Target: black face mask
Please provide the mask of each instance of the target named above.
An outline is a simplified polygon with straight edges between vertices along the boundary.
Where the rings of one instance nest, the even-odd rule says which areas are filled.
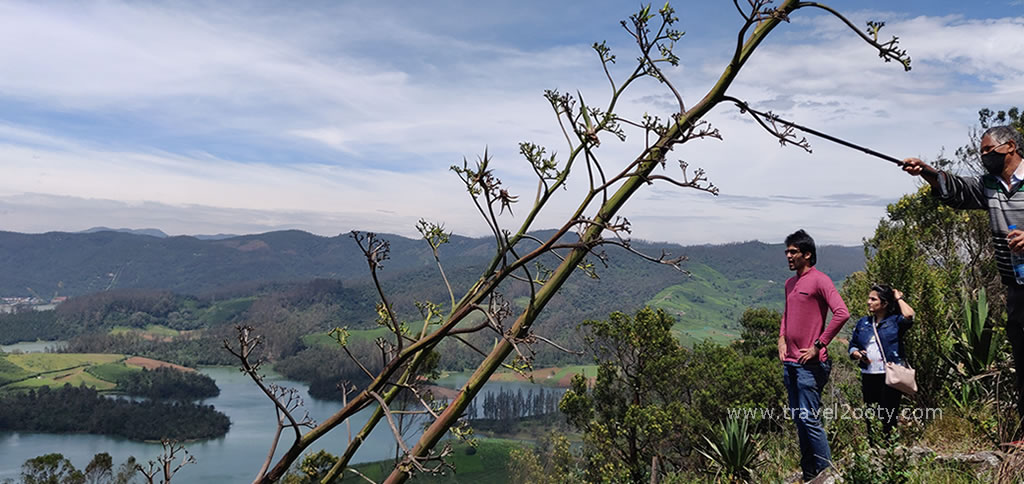
[[[980,156],[982,163],[987,172],[996,176],[1001,175],[1005,166],[1005,160],[1006,154],[993,151]]]

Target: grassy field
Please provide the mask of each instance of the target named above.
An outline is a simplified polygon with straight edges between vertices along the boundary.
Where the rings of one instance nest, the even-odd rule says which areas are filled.
[[[58,387],[68,384],[75,386],[79,386],[83,384],[101,391],[105,391],[112,390],[116,387],[116,383],[100,379],[85,371],[83,367],[77,368],[39,375],[4,386],[1,390],[8,391],[25,390],[34,388],[45,387]]]
[[[597,365],[568,365],[570,366],[559,367],[539,368],[530,373],[535,383],[546,386],[567,387],[571,381],[572,377],[577,374],[583,374],[588,378],[592,378],[596,376],[597,370]],[[493,376],[491,380],[495,381],[518,382],[529,381],[528,378],[510,370],[502,369]]]
[[[415,482],[426,483],[496,483],[509,482],[508,465],[509,452],[514,448],[525,445],[518,441],[501,439],[479,439],[474,453],[470,454],[469,445],[462,443],[454,444],[451,460],[455,467],[454,473],[450,471],[444,476],[415,475]],[[382,482],[390,473],[394,463],[389,460],[363,464],[355,466],[359,471],[375,482]],[[354,484],[368,482],[357,476],[348,472],[342,482]]]
[[[86,372],[99,379],[109,382],[117,383],[124,375],[136,372],[141,371],[140,367],[127,365],[123,362],[117,362],[91,366],[85,369]]]
[[[0,356],[0,391],[17,391],[45,386],[58,387],[69,383],[75,386],[83,384],[101,391],[109,391],[115,389],[119,380],[125,375],[142,369],[141,365],[133,364],[125,355],[115,354],[74,354],[30,353],[28,354],[9,354]]]
[[[33,374],[51,372],[78,367],[111,363],[125,359],[125,355],[115,354],[81,354],[39,353],[26,353],[24,354],[12,354],[4,356],[8,361]]]
[[[237,316],[249,309],[249,308],[257,298],[256,296],[251,296],[220,301],[207,308],[198,311],[196,315],[199,320],[204,322],[208,326],[215,326],[227,323]]]
[[[583,373],[589,380],[597,375],[597,365],[568,365],[570,366],[538,368],[531,372],[535,384],[544,386],[557,387],[568,387],[573,375]],[[461,385],[472,373],[472,369],[461,372],[444,372],[437,384],[444,386]],[[502,368],[493,374],[490,381],[507,382],[527,382],[529,379],[513,371]]]
[[[10,382],[23,379],[33,375],[33,373],[7,360],[7,357],[0,357],[0,387]]]
[[[153,325],[151,324],[142,329],[123,326],[116,326],[110,330],[110,334],[139,333],[145,336],[150,336],[154,338],[170,338],[178,335],[182,332],[162,325]]]
[[[696,264],[687,267],[693,273],[692,277],[683,283],[667,287],[654,296],[647,304],[653,307],[659,308],[676,317],[678,321],[672,330],[682,343],[688,346],[706,339],[719,343],[728,343],[738,338],[741,330],[739,319],[745,309],[752,306],[763,306],[781,309],[779,302],[772,302],[771,296],[776,290],[781,294],[782,288],[780,283],[768,280],[740,279],[731,280],[714,270],[702,264]]]

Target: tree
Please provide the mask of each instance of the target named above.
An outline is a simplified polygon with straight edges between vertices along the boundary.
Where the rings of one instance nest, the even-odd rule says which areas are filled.
[[[769,358],[777,358],[777,344],[781,315],[776,309],[762,308],[749,308],[745,310],[740,318],[740,324],[743,329],[739,341],[735,343],[738,349],[747,354]]]
[[[577,457],[572,453],[568,439],[563,435],[553,432],[539,440],[536,448],[525,447],[515,448],[510,451],[508,465],[510,482],[514,482],[542,484],[566,484],[582,482],[587,482],[577,466]]]
[[[632,317],[621,313],[612,313],[606,321],[588,321],[583,324],[587,345],[599,366],[597,377],[591,384],[582,376],[577,376],[561,401],[560,408],[571,426],[583,433],[583,448],[587,482],[639,482],[701,467],[700,459],[694,462],[693,450],[705,443],[700,436],[721,421],[736,417],[733,413],[756,415],[758,409],[781,408],[784,395],[776,358],[739,353],[734,346],[721,346],[708,341],[698,344],[691,350],[682,347],[671,331],[674,320],[662,311],[645,308]],[[751,431],[756,425],[775,431],[774,422],[751,422]],[[750,310],[747,315],[777,316],[774,311]],[[529,469],[529,459],[523,459],[523,469]],[[775,318],[775,335],[779,321]]]
[[[71,462],[60,453],[52,453],[27,460],[22,467],[22,481],[26,484],[84,484],[85,476],[75,468]]]
[[[85,482],[89,484],[96,484],[107,483],[111,481],[113,477],[113,464],[112,457],[106,452],[96,454],[87,466],[85,470]]]
[[[644,308],[633,317],[620,313],[612,313],[606,321],[587,321],[582,325],[589,332],[586,340],[599,366],[595,383],[590,387],[583,375],[576,375],[559,405],[570,425],[583,432],[588,461],[587,482],[643,482],[649,480],[652,462],[657,456],[665,467],[676,468],[682,466],[686,436],[695,434],[693,410],[686,393],[689,389],[683,373],[689,356],[670,332],[675,321],[663,311]]]
[[[545,147],[529,142],[520,143],[520,151],[538,178],[532,206],[520,212],[522,222],[516,230],[503,227],[501,215],[517,206],[520,197],[500,182],[488,152],[474,162],[465,161],[453,167],[494,237],[495,255],[476,281],[458,297],[443,270],[437,249],[449,239],[441,224],[421,221],[419,230],[434,252],[440,278],[450,297],[447,305],[419,302],[422,320],[414,324],[399,319],[377,275],[391,248],[373,234],[352,234],[365,256],[380,300],[378,304],[379,324],[391,331],[391,338],[378,340],[383,368],[377,373],[366,371],[372,382],[358,390],[346,385],[345,406],[303,435],[298,420],[286,416],[295,438],[279,460],[257,478],[260,482],[278,481],[307,447],[362,409],[374,407],[373,415],[324,479],[328,481],[340,475],[367,433],[385,419],[395,429],[391,404],[402,391],[417,393],[416,378],[431,351],[447,338],[470,343],[461,335],[488,331],[497,341],[489,351],[472,346],[484,358],[457,397],[440,412],[424,401],[421,406],[433,421],[413,446],[406,445],[397,431],[395,437],[405,453],[386,481],[402,482],[415,472],[439,470],[451,448],[434,449],[449,430],[461,435],[457,422],[491,375],[503,364],[521,371],[531,367],[532,344],[551,342],[532,331],[535,321],[575,271],[597,278],[597,265],[605,259],[601,247],[612,244],[632,251],[628,238],[630,223],[619,214],[626,202],[644,187],[658,182],[715,194],[719,191],[707,179],[704,172],[680,161],[677,176],[663,174],[671,149],[688,142],[722,135],[702,118],[722,102],[739,106],[782,143],[807,148],[807,143],[771,116],[749,111],[744,101],[727,95],[730,85],[764,39],[781,23],[802,8],[822,9],[843,21],[887,61],[895,61],[909,70],[911,60],[895,41],[878,41],[881,23],[869,22],[866,34],[834,10],[820,3],[786,0],[774,8],[765,0],[751,0],[747,9],[735,2],[742,21],[733,55],[716,83],[699,101],[688,106],[663,66],[679,64],[672,47],[684,34],[674,27],[678,19],[668,3],[659,10],[646,6],[621,24],[640,50],[636,65],[624,78],[616,80],[611,67],[617,60],[604,41],[593,45],[611,86],[611,97],[602,105],[586,102],[582,93],[545,92],[567,143],[564,157]],[[678,100],[678,110],[666,117],[644,115],[641,119],[626,119],[615,112],[624,95],[634,83],[647,77],[659,82]],[[563,224],[543,239],[529,234],[533,224],[574,172],[586,189]],[[616,172],[601,158],[601,143],[617,139],[625,142],[627,131],[638,136],[637,155]],[[260,340],[243,329],[236,344],[228,344],[246,371],[273,401],[275,395],[263,385],[256,362],[247,359]],[[516,309],[501,295],[517,284],[527,285],[529,297]],[[684,258],[640,256],[678,268]],[[544,265],[554,255],[556,268]],[[345,347],[344,329],[338,343]],[[285,406],[275,400],[275,407],[283,411]]]
[[[107,452],[96,454],[87,466],[84,473],[76,469],[70,460],[58,453],[47,454],[26,460],[22,467],[21,482],[25,484],[129,484],[133,482],[137,471],[135,457],[130,457],[118,467],[117,473],[114,475],[112,458]],[[2,482],[12,482],[7,479]]]

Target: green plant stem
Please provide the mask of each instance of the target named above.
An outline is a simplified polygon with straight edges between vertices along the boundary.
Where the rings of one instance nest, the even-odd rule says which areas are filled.
[[[589,252],[589,245],[598,241],[606,223],[611,220],[636,190],[646,182],[646,178],[661,162],[669,147],[681,140],[687,128],[695,123],[720,102],[742,67],[755,49],[779,22],[780,18],[771,18],[760,23],[746,42],[737,61],[727,66],[717,83],[701,101],[680,116],[676,123],[662,136],[639,165],[637,172],[626,179],[621,187],[602,206],[593,224],[585,230],[581,238],[582,247],[574,248],[537,293],[536,297],[516,321],[511,330],[514,337],[521,337],[526,334],[539,314]],[[462,414],[490,377],[513,350],[512,342],[502,338],[474,373],[455,399],[423,434],[420,440],[412,450],[411,458],[424,458]],[[409,474],[396,467],[385,483],[400,483],[408,479]],[[778,8],[787,15],[795,8],[796,0],[787,0]]]

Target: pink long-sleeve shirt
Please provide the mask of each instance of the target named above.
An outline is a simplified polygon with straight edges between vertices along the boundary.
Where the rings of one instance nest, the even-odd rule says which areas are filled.
[[[804,274],[789,278],[785,284],[786,301],[780,328],[780,336],[785,337],[786,346],[785,362],[798,362],[800,349],[811,347],[816,339],[827,345],[835,336],[849,318],[848,309],[829,277],[812,266]],[[819,361],[827,360],[827,349],[823,347],[819,353]],[[824,324],[826,314],[830,309],[833,314],[827,328]]]

